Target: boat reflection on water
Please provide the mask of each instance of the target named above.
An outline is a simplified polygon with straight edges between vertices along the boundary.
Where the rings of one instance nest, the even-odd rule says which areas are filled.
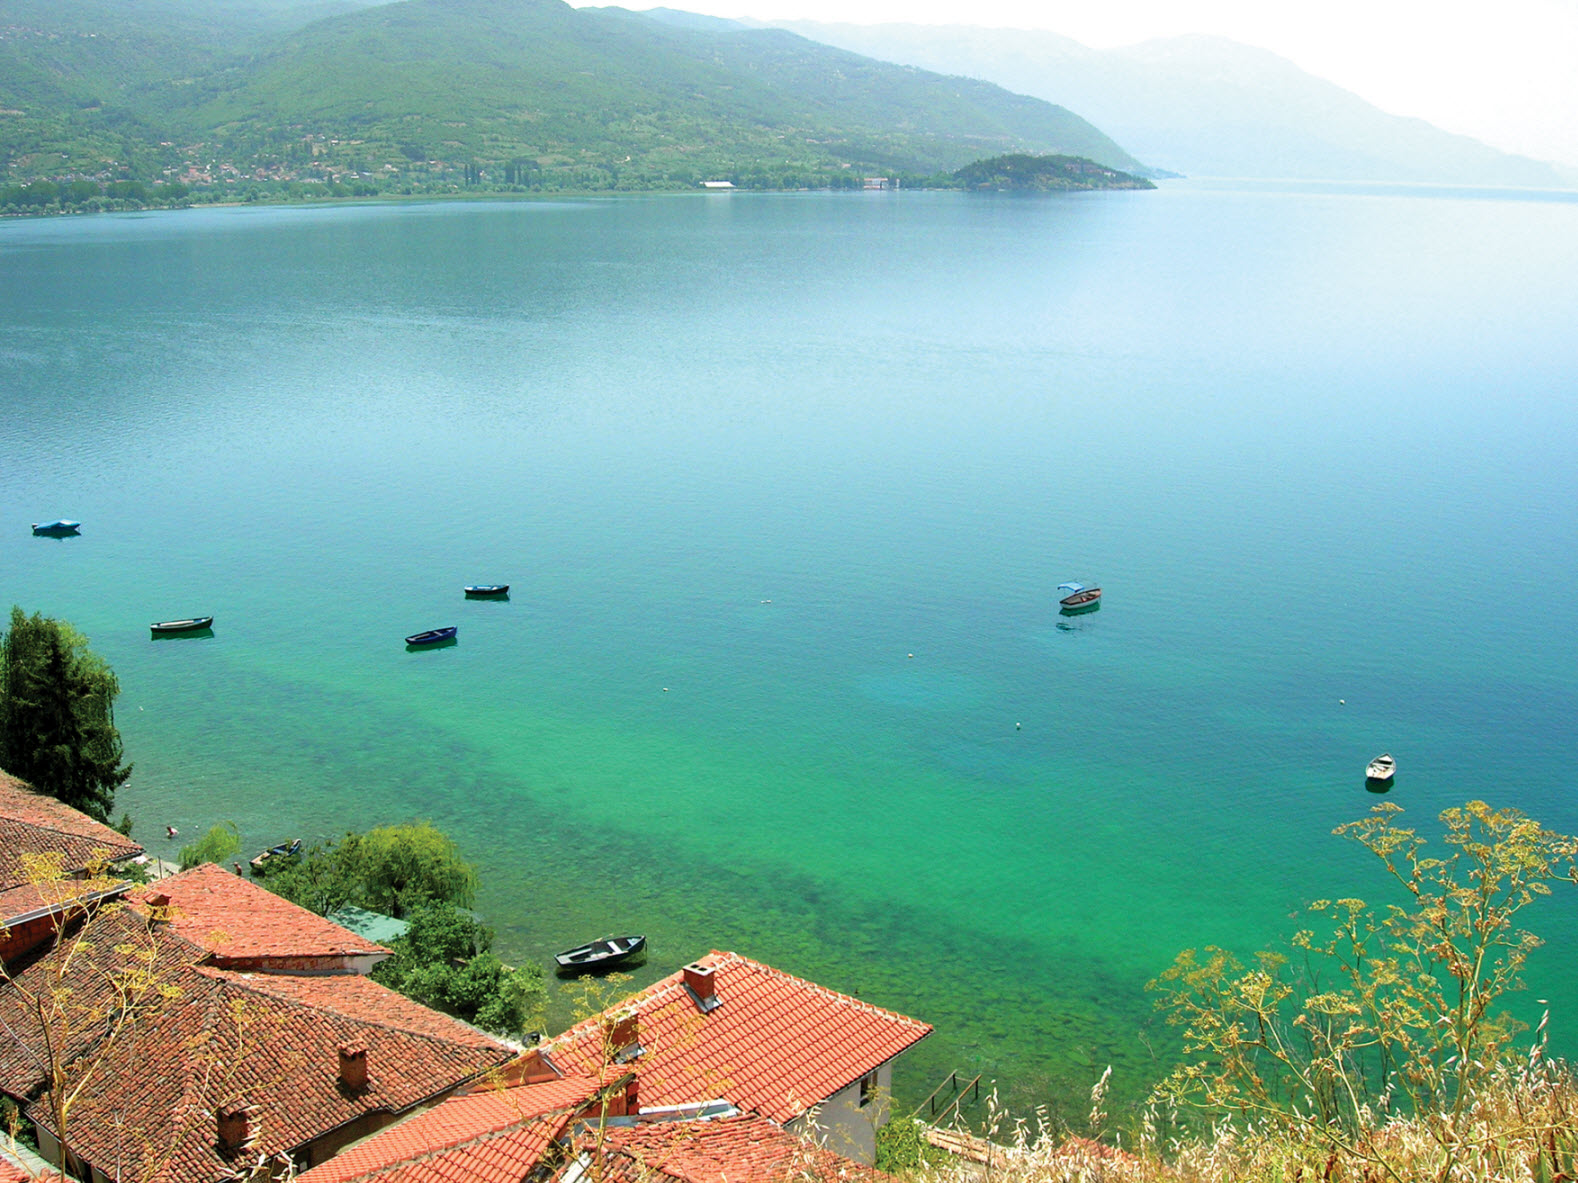
[[[1065,617],[1085,615],[1100,611],[1102,602],[1098,599],[1077,605],[1060,607],[1059,615]]]

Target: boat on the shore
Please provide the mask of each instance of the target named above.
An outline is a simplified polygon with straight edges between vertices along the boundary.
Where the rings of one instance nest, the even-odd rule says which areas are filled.
[[[165,634],[190,632],[208,629],[212,626],[213,620],[212,616],[191,618],[158,622],[149,625],[153,634]]]
[[[1396,765],[1395,759],[1388,753],[1384,753],[1370,762],[1366,768],[1366,779],[1373,782],[1390,782],[1395,775]]]
[[[406,637],[404,642],[409,646],[431,646],[455,639],[458,631],[458,626],[449,626],[417,633]]]
[[[1068,582],[1058,585],[1058,590],[1065,590],[1070,593],[1059,601],[1061,609],[1065,611],[1076,611],[1098,606],[1102,594],[1099,586],[1089,587],[1077,582]]]
[[[252,858],[249,862],[255,873],[263,869],[270,859],[295,857],[301,850],[304,842],[298,838],[287,844],[281,844],[267,849]]]
[[[31,530],[34,535],[62,537],[80,534],[80,521],[68,520],[57,520],[52,522],[42,523],[32,523]]]
[[[466,597],[477,598],[498,597],[507,595],[509,591],[509,585],[466,585],[463,590]]]
[[[608,968],[624,962],[644,949],[646,941],[645,935],[627,935],[594,941],[557,954],[555,959],[560,969],[599,969]]]

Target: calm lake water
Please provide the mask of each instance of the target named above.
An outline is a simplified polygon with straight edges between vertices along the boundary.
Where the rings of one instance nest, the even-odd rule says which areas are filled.
[[[507,957],[530,960],[610,930],[650,935],[646,982],[713,948],[732,948],[937,1025],[897,1078],[901,1096],[917,1100],[952,1068],[996,1078],[1021,1110],[1041,1100],[1075,1114],[1108,1063],[1120,1097],[1140,1094],[1174,1046],[1143,988],[1182,948],[1214,942],[1246,953],[1286,936],[1312,897],[1388,894],[1361,853],[1329,833],[1374,805],[1361,770],[1383,748],[1400,760],[1392,799],[1432,833],[1438,810],[1480,796],[1578,833],[1578,415],[1578,197],[1176,183],[1157,192],[1046,196],[910,194],[667,197],[564,202],[213,210],[0,224],[0,600],[74,621],[121,675],[120,725],[137,773],[122,798],[152,851],[231,818],[254,847],[423,817],[449,830],[482,869],[484,910]],[[1531,918],[1551,943],[1534,964],[1526,1009],[1550,999],[1556,1047],[1578,1053],[1578,888]],[[1055,585],[1073,578],[1104,586],[1100,612],[1061,619]],[[149,641],[150,620],[213,613],[212,638]],[[459,624],[455,647],[407,653],[404,634]],[[81,538],[31,538],[30,521],[81,518]],[[463,602],[469,582],[510,582],[506,603]]]

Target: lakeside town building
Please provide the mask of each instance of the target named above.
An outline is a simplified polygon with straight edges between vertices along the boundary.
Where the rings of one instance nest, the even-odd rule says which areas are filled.
[[[297,1177],[308,1183],[588,1183],[784,1183],[786,1179],[869,1180],[894,1058],[931,1032],[929,1026],[732,953],[716,951],[538,1047],[524,1048],[413,1002],[365,976],[391,950],[210,863],[139,887],[113,877],[113,868],[143,853],[123,836],[0,773],[0,908],[5,914],[0,1003],[0,1092],[33,1128],[43,1161],[64,1161],[70,1176],[85,1183],[210,1183]],[[0,1180],[55,1176],[22,1156],[0,1159]]]
[[[119,832],[50,797],[36,793],[16,778],[0,771],[0,963],[10,963],[52,939],[61,918],[74,909],[117,896],[125,890],[112,875],[115,868],[143,855],[143,848]]]

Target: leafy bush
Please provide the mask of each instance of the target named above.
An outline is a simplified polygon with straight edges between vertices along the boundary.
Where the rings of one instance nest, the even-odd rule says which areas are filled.
[[[222,865],[240,849],[241,842],[239,829],[232,820],[215,824],[205,836],[194,843],[182,847],[179,856],[180,868],[184,870],[210,862]]]
[[[877,1131],[875,1167],[881,1171],[894,1172],[912,1170],[923,1165],[924,1142],[921,1136],[919,1123],[913,1116],[894,1117]]]
[[[413,824],[380,827],[364,833],[350,832],[337,840],[315,846],[303,857],[269,869],[262,882],[272,891],[324,916],[347,903],[397,918],[432,902],[466,908],[475,900],[476,876],[473,867],[462,859],[454,841],[427,821]]]
[[[546,999],[543,975],[540,967],[510,968],[491,952],[492,932],[470,915],[444,902],[421,906],[410,915],[408,933],[392,942],[394,955],[374,968],[373,979],[423,1004],[445,1012],[490,1031],[520,1038],[541,1028]]]

